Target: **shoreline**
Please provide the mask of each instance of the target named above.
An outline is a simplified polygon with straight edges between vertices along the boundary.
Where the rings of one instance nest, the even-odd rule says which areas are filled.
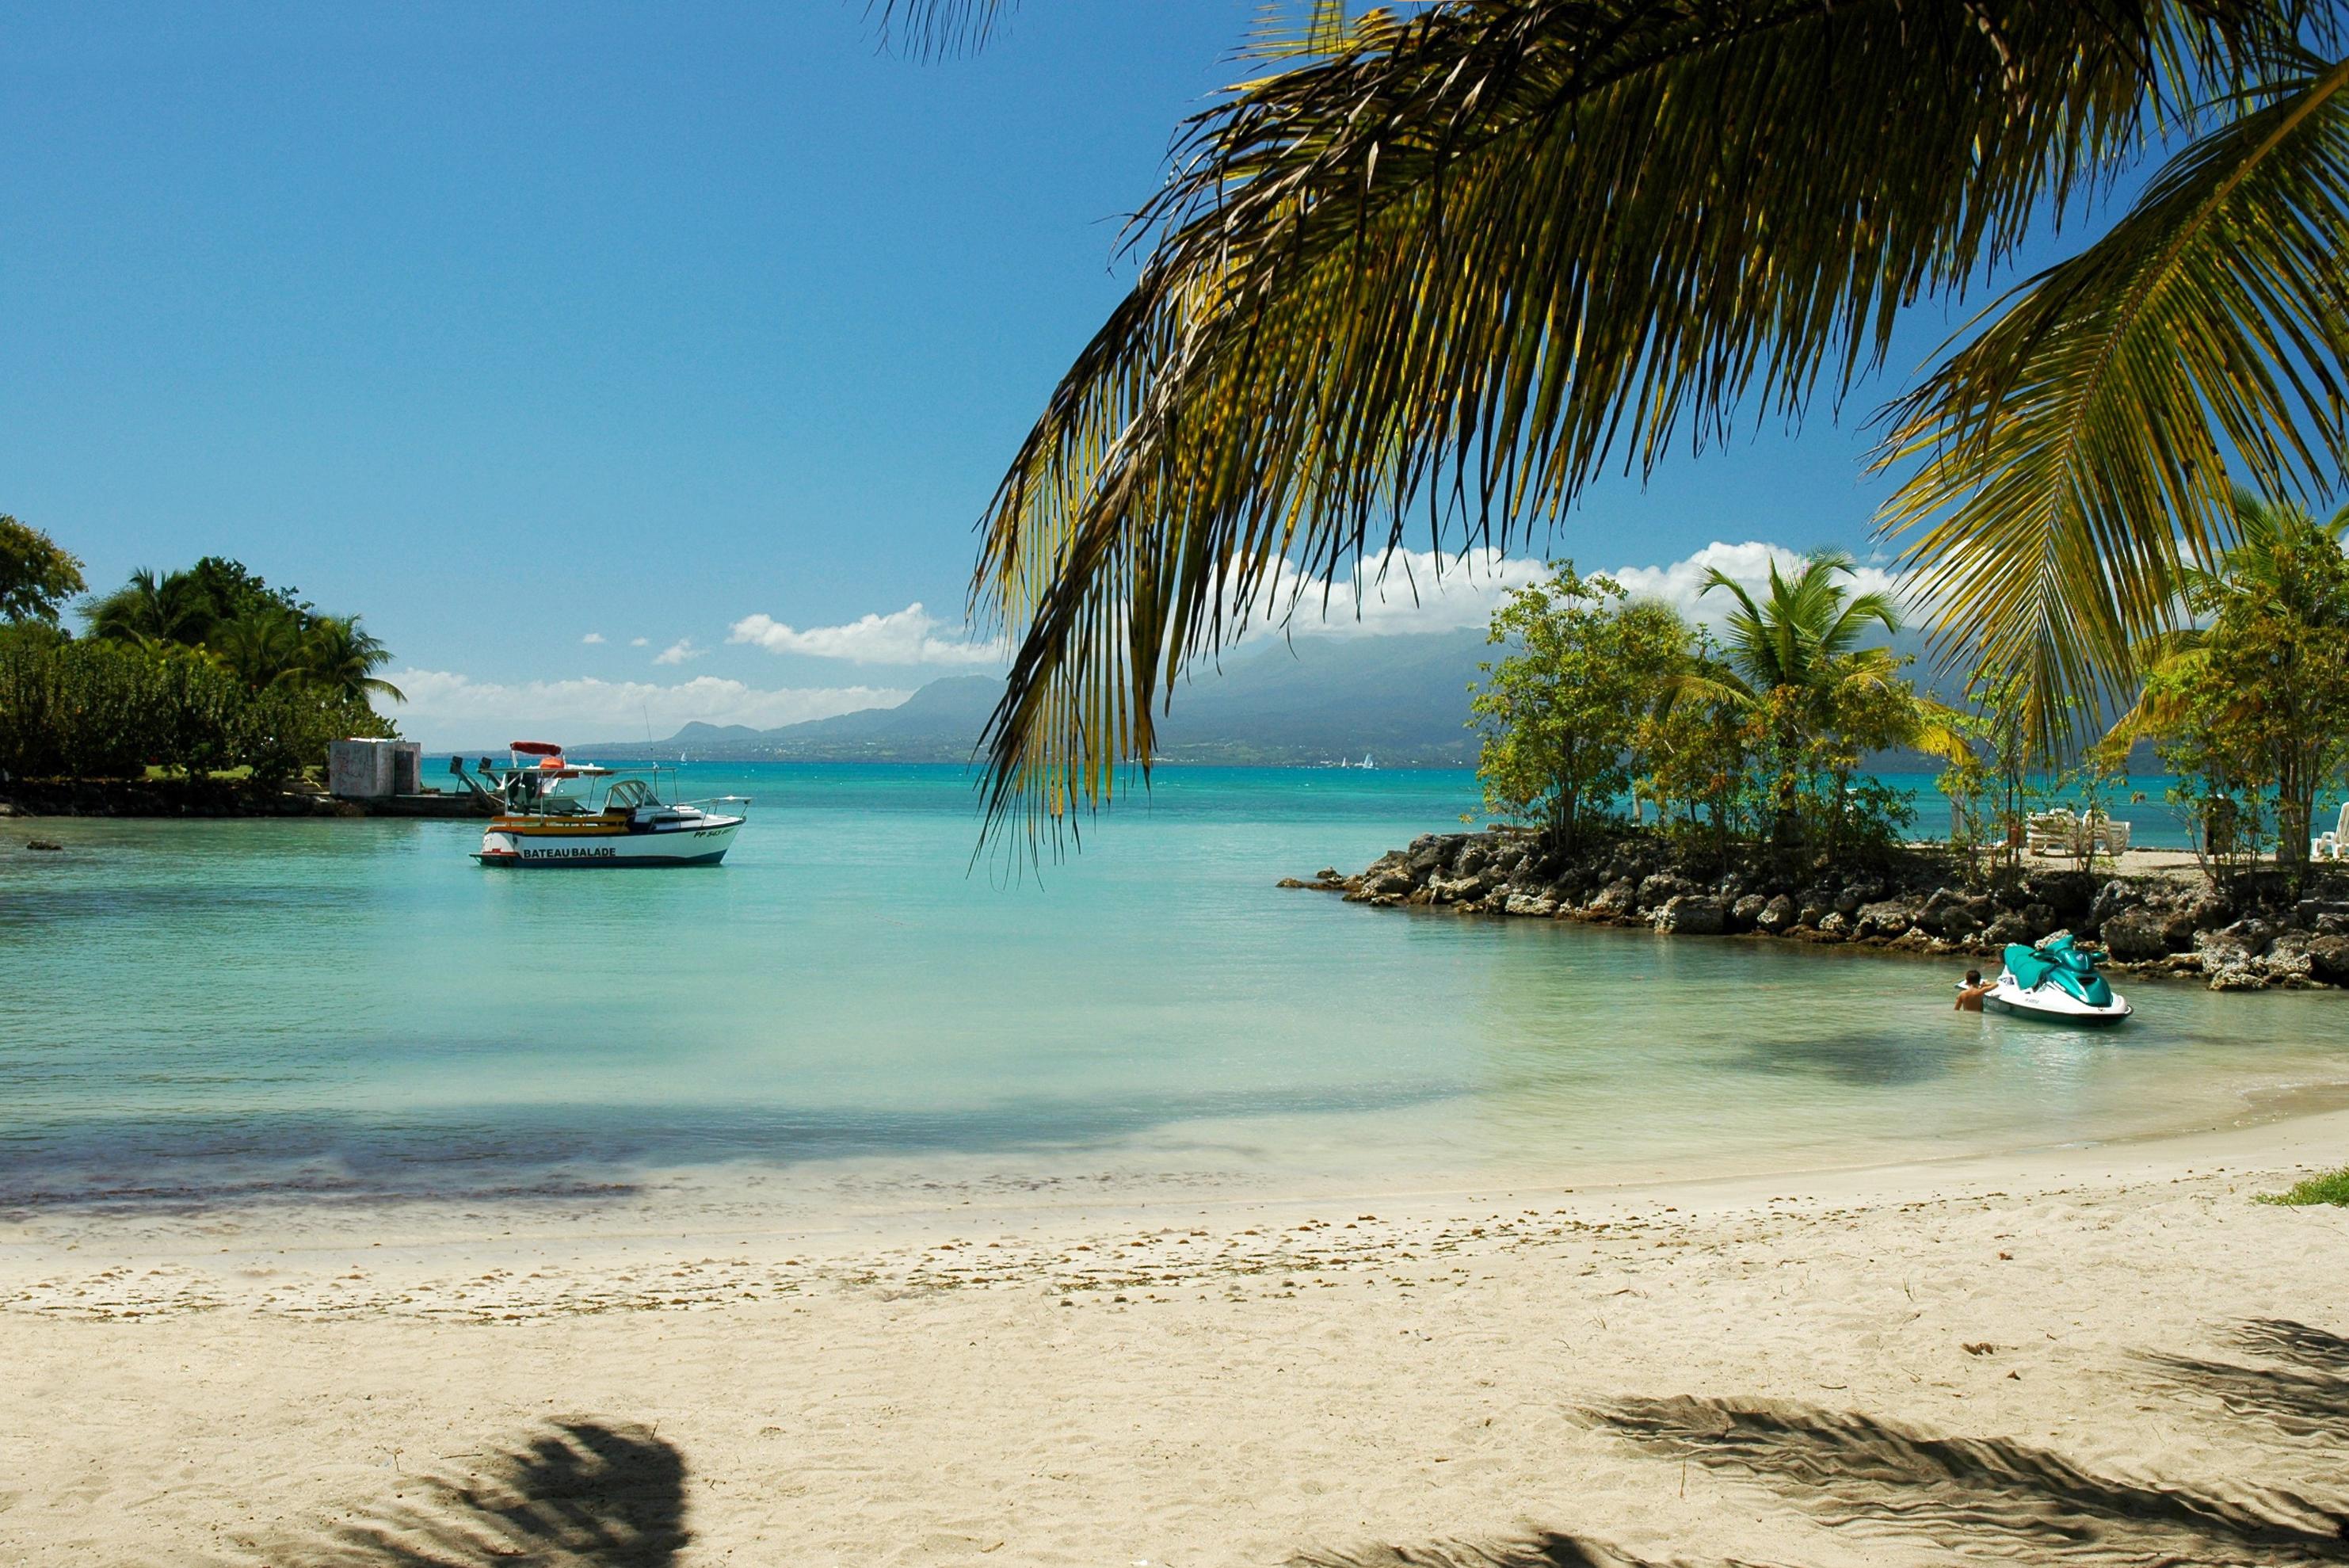
[[[460,1539],[523,1555],[545,1503],[582,1495],[532,1468],[533,1452],[642,1470],[653,1511],[613,1521],[627,1540],[667,1520],[694,1563],[743,1552],[881,1562],[1385,1563],[1453,1541],[1504,1552],[1550,1532],[1601,1562],[1920,1563],[2070,1542],[2085,1561],[2248,1561],[2304,1542],[2307,1560],[2332,1560],[2349,1404],[2290,1403],[2349,1397],[2349,1324],[2337,1286],[2349,1210],[2278,1210],[2248,1200],[2349,1150],[2349,1110],[2108,1147],[1581,1192],[1531,1188],[1100,1212],[1046,1225],[1010,1212],[834,1246],[805,1234],[636,1233],[599,1245],[566,1229],[468,1242],[277,1251],[269,1234],[212,1235],[176,1264],[82,1237],[69,1262],[86,1294],[36,1306],[13,1287],[0,1311],[14,1355],[0,1419],[15,1464],[0,1537],[23,1560],[382,1561]],[[2212,1500],[2222,1509],[2089,1508],[2059,1475],[2097,1481],[2104,1496]],[[1953,1437],[2007,1454],[2002,1479],[1938,1458]],[[634,1507],[614,1470],[597,1505]],[[0,1250],[13,1286],[28,1259]]]
[[[2221,888],[2189,875],[2175,852],[2131,851],[2110,868],[2027,865],[2012,876],[1982,880],[1953,874],[1945,847],[1913,844],[1839,868],[1759,855],[1727,865],[1700,865],[1657,835],[1637,831],[1595,841],[1572,857],[1547,852],[1527,830],[1493,826],[1481,831],[1423,835],[1350,876],[1327,866],[1309,878],[1280,877],[1278,888],[1338,894],[1349,904],[1647,929],[1670,937],[1740,937],[1996,961],[2006,947],[2067,933],[2102,946],[2106,967],[2114,974],[2201,978],[2213,992],[2349,989],[2349,881],[2337,867],[2311,867],[2301,893],[2292,896],[2273,872],[2256,872]]]

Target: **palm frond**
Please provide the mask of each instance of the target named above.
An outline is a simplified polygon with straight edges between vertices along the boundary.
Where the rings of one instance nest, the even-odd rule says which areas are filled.
[[[988,820],[1056,830],[1071,806],[1108,796],[1121,761],[1148,766],[1154,710],[1187,663],[1230,641],[1287,566],[1321,581],[1423,525],[1440,548],[1511,542],[1559,517],[1596,476],[1718,440],[1743,409],[1797,414],[1822,386],[1837,393],[1881,357],[1899,310],[1920,296],[1954,294],[2049,207],[2072,203],[2164,113],[2166,83],[2203,78],[2273,43],[2276,7],[2252,0],[1915,5],[1899,0],[1453,0],[1402,18],[1374,11],[1351,23],[1344,48],[1241,86],[1189,126],[1165,191],[1140,214],[1149,250],[1133,289],[1078,357],[1019,450],[988,511],[973,609],[1019,638],[1010,686],[988,730]]]
[[[2349,456],[2343,354],[2349,347],[2349,60],[2272,83],[2250,109],[2183,150],[2104,239],[2030,283],[1990,326],[1893,410],[1883,462],[1919,462],[1879,520],[1920,572],[1923,596],[1940,605],[1936,639],[1945,659],[1977,659],[2029,671],[2036,728],[2052,738],[2126,685],[2132,643],[2172,622],[2183,569],[2216,560],[2231,532],[2230,457],[2270,493],[2291,493],[2325,483]]]
[[[866,0],[865,16],[883,48],[921,58],[939,58],[974,51],[985,46],[1016,0]]]

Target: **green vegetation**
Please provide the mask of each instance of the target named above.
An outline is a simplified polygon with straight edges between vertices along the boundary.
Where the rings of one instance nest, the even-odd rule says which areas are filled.
[[[35,620],[54,623],[59,607],[69,598],[86,590],[80,562],[45,535],[8,515],[0,515],[0,620],[14,622]]]
[[[2284,0],[2053,5],[1932,0],[1769,0],[1733,6],[1608,0],[1450,0],[1406,9],[1302,5],[1306,22],[1258,35],[1252,76],[1188,122],[1139,222],[1137,281],[1066,372],[1008,467],[987,516],[977,594],[1019,642],[1009,692],[990,730],[991,810],[1045,828],[1073,803],[1107,796],[1120,760],[1151,756],[1156,708],[1185,666],[1234,639],[1285,561],[1331,580],[1425,523],[1440,546],[1515,545],[1567,514],[1599,474],[1722,439],[1744,417],[1800,417],[1816,393],[1841,399],[1878,369],[1908,307],[1949,310],[2040,230],[2075,232],[2116,188],[2138,192],[2081,252],[2020,286],[1889,411],[1879,462],[1903,477],[1879,524],[1907,544],[1951,656],[2017,674],[2026,725],[2052,743],[2132,682],[2136,644],[2181,624],[2177,587],[2229,541],[2228,462],[2272,494],[2322,489],[2349,460],[2341,258],[2349,243],[2349,68],[2338,12]],[[885,9],[917,47],[980,31],[993,5],[894,0]]]
[[[1664,606],[1628,603],[1624,589],[1607,576],[1582,578],[1569,564],[1555,568],[1550,580],[1517,590],[1491,620],[1488,641],[1515,644],[1519,651],[1481,667],[1487,679],[1471,699],[1472,723],[1484,730],[1478,769],[1487,810],[1539,824],[1548,848],[1572,854],[1590,816],[1607,815],[1630,785],[1634,735],[1671,677],[1688,667],[1691,633],[1676,615]]]
[[[264,784],[280,782],[323,764],[328,742],[345,735],[389,735],[394,730],[369,704],[373,695],[400,696],[374,674],[389,654],[356,619],[322,615],[289,591],[274,589],[236,562],[208,557],[181,573],[135,572],[125,586],[85,607],[88,635],[77,640],[45,618],[19,617],[0,630],[0,775],[17,778],[140,779],[158,767],[191,776],[241,772]]]
[[[2277,865],[2295,882],[2305,874],[2315,797],[2349,781],[2349,564],[2340,542],[2349,532],[2349,509],[2319,524],[2300,506],[2237,493],[2234,544],[2212,570],[2193,570],[2183,576],[2183,599],[2199,623],[2151,639],[2139,650],[2147,672],[2141,697],[2112,732],[2116,744],[2148,736],[2180,783],[2176,796],[2195,822],[2206,857],[2217,870],[2240,869],[2255,860],[2272,835]]]
[[[1866,753],[1899,745],[1968,754],[1945,710],[1916,691],[1889,649],[1859,646],[1869,626],[1897,630],[1897,610],[1881,594],[1854,594],[1841,580],[1854,571],[1848,557],[1828,552],[1808,558],[1792,577],[1773,567],[1767,595],[1758,601],[1719,573],[1711,587],[1726,588],[1738,601],[1718,650],[1664,606],[1630,600],[1614,581],[1557,567],[1549,581],[1517,591],[1491,621],[1490,641],[1515,645],[1472,696],[1473,722],[1485,732],[1479,764],[1487,810],[1541,826],[1548,848],[1571,854],[1592,820],[1612,817],[1627,791],[1661,807],[1662,829],[1720,861],[1741,845],[1834,863],[1880,854],[1899,842],[1911,814],[1899,793],[1857,775]]]
[[[2282,1206],[2306,1206],[2323,1204],[2349,1207],[2349,1168],[2305,1179],[2282,1193],[2258,1195],[2254,1201]]]

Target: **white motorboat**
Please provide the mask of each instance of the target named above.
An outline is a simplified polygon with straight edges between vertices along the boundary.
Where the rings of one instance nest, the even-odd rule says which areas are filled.
[[[715,865],[720,862],[747,818],[705,809],[698,804],[660,798],[660,775],[672,770],[655,765],[643,776],[565,759],[559,745],[519,741],[510,745],[511,765],[502,774],[490,771],[486,784],[467,777],[468,784],[493,802],[496,813],[486,826],[476,858],[482,866],[529,867],[666,867]],[[746,797],[728,796],[709,805],[747,803]]]
[[[2131,1016],[2133,1009],[2125,998],[2116,993],[2097,970],[2099,956],[2075,947],[2068,932],[2060,932],[2033,946],[2012,943],[2004,950],[2004,967],[1991,991],[1983,998],[1984,1006],[2006,1012],[2076,1024],[2112,1024]]]

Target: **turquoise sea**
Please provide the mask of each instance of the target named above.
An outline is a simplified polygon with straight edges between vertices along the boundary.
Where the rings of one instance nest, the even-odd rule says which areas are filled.
[[[595,1194],[693,1171],[798,1178],[884,1205],[950,1190],[1089,1191],[1085,1184],[1368,1191],[1787,1168],[2098,1139],[2265,1115],[2292,1091],[2349,1083],[2349,1005],[2333,994],[2214,996],[2191,986],[2133,983],[2139,1018],[2102,1035],[1951,1011],[1951,963],[1356,907],[1272,883],[1329,865],[1350,869],[1474,805],[1465,774],[1176,769],[1095,824],[1080,856],[1014,875],[978,858],[971,788],[957,769],[708,764],[687,768],[688,794],[752,794],[751,823],[722,867],[668,871],[488,872],[468,859],[479,829],[467,822],[45,820],[64,854],[28,852],[21,822],[0,848],[0,1209]]]

